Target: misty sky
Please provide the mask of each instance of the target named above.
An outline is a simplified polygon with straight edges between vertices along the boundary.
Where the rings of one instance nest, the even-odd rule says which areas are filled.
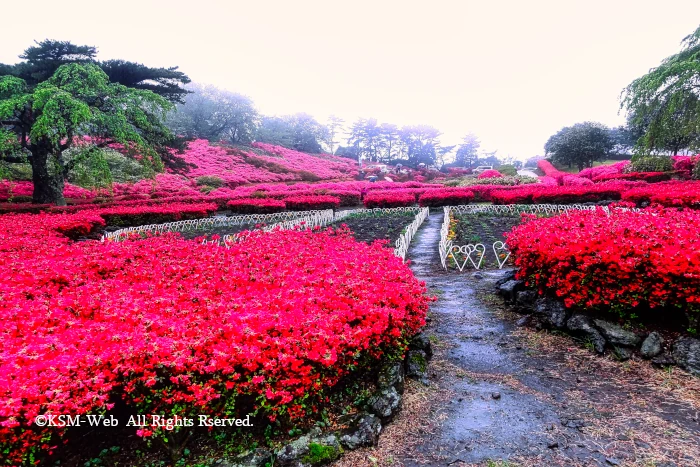
[[[4,3],[0,62],[11,63],[35,40],[54,39],[98,46],[100,59],[122,58],[155,66],[178,66],[194,80],[249,95],[264,114],[310,113],[322,122],[332,113],[350,122],[359,117],[376,117],[380,122],[433,125],[443,131],[443,144],[457,144],[463,135],[472,131],[482,140],[482,148],[521,159],[542,153],[547,138],[562,127],[587,119],[615,126],[625,121],[619,113],[619,94],[625,85],[680,49],[680,40],[700,26],[700,0],[515,1],[321,1],[131,1],[41,1]]]

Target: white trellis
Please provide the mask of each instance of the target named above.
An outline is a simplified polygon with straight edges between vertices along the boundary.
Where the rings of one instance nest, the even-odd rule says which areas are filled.
[[[420,209],[411,224],[409,224],[396,242],[396,247],[394,251],[395,255],[405,261],[406,255],[412,239],[417,231],[429,214],[429,208],[425,207]]]
[[[311,216],[325,211],[291,211],[286,212],[267,214],[254,214],[235,216],[219,216],[197,219],[185,220],[159,224],[152,224],[126,228],[104,234],[101,241],[119,241],[127,238],[132,234],[138,234],[148,232],[162,233],[167,232],[181,232],[205,230],[252,224],[250,225],[277,223],[287,221],[293,221],[298,218]]]
[[[533,205],[470,205],[448,206],[444,207],[443,223],[441,227],[439,250],[441,264],[446,270],[452,263],[460,272],[468,268],[481,269],[487,250],[486,246],[482,243],[462,245],[456,245],[448,238],[451,218],[455,214],[459,215],[470,214],[489,213],[495,215],[509,215],[527,213],[555,215],[574,210],[594,210],[598,207],[579,204],[566,205],[537,204]],[[498,241],[490,245],[495,257],[499,268],[503,268],[510,256],[506,243]],[[608,207],[601,207],[609,216],[610,212]]]

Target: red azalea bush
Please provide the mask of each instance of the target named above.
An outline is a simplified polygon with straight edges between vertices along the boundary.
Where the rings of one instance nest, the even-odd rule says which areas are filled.
[[[620,180],[643,181],[650,183],[656,183],[664,181],[669,181],[671,178],[671,173],[665,172],[632,172],[628,173],[618,173],[598,175],[593,178],[593,182],[601,182],[613,180]]]
[[[416,195],[412,193],[405,193],[390,191],[372,191],[364,196],[363,203],[366,208],[389,208],[413,206],[416,202]]]
[[[312,196],[290,196],[284,199],[288,210],[311,210],[334,209],[339,207],[340,203],[340,199],[334,196],[322,195],[316,195]]]
[[[480,174],[479,174],[477,178],[480,179],[499,178],[504,176],[499,172],[498,171],[493,169],[488,169],[490,170],[486,170]]]
[[[472,168],[451,167],[449,168],[448,169],[448,177],[459,177],[472,174]]]
[[[227,202],[227,206],[232,212],[243,214],[263,214],[280,212],[286,209],[286,204],[284,201],[273,199],[244,198]]]
[[[614,164],[597,166],[597,167],[586,168],[580,171],[577,175],[581,177],[593,180],[597,177],[606,175],[610,175],[621,174],[625,169],[632,162],[628,160],[624,160],[614,163]]]
[[[697,234],[697,227],[700,223],[700,211],[658,208],[638,212],[617,210],[608,215],[601,209],[593,211],[575,211],[552,217],[532,219],[513,229],[507,236],[507,243],[519,268],[518,277],[538,288],[541,293],[552,293],[563,299],[567,307],[577,306],[589,309],[614,309],[621,312],[643,305],[654,308],[667,306],[697,312],[700,299],[700,238]]]
[[[455,188],[456,189],[430,190],[420,195],[418,202],[421,207],[435,207],[455,205],[462,205],[467,204],[474,198],[474,194],[471,190]]]
[[[125,227],[152,224],[207,217],[218,209],[218,205],[214,203],[182,204],[175,203],[152,206],[120,206],[94,210],[93,212],[100,215],[110,225]]]
[[[340,201],[340,206],[345,207],[351,207],[356,206],[361,204],[361,194],[359,191],[345,190],[317,190],[316,193],[319,194],[324,194],[338,198]]]
[[[564,172],[562,172],[555,168],[552,163],[544,159],[542,159],[537,161],[538,168],[544,172],[545,176],[554,178],[560,186],[562,183],[563,177],[567,175],[571,175]]]
[[[574,175],[564,175],[561,179],[563,186],[574,186],[578,187],[583,186],[589,186],[594,184],[591,180]]]
[[[623,194],[622,199],[639,205],[648,204],[659,204],[665,206],[700,208],[700,181],[686,181],[682,182],[674,181],[657,184],[630,189]]]
[[[33,424],[36,415],[109,413],[117,399],[137,413],[192,417],[199,414],[244,417],[248,413],[285,420],[303,417],[307,410],[317,410],[320,395],[344,376],[386,352],[402,351],[404,342],[424,325],[429,299],[425,287],[389,248],[355,242],[347,230],[250,232],[226,248],[185,240],[172,234],[125,242],[72,242],[57,232],[85,233],[103,219],[90,213],[67,215],[8,215],[0,217],[0,314],[3,324],[0,334],[0,447],[5,465],[16,465],[36,458],[58,444],[64,429]],[[141,437],[161,435],[151,427],[137,431]]]
[[[559,186],[555,187],[549,186],[526,185],[507,190],[496,190],[491,193],[491,199],[494,204],[571,204],[612,200],[620,200],[623,192],[628,188],[624,186],[617,186],[613,184],[603,184],[590,186]]]

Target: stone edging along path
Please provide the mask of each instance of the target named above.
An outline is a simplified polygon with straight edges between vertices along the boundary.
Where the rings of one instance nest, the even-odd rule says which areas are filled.
[[[531,325],[539,328],[546,327],[567,332],[585,339],[598,354],[602,354],[607,346],[621,362],[627,360],[635,353],[659,366],[677,365],[696,376],[700,376],[700,340],[687,334],[664,339],[658,331],[641,334],[606,320],[574,312],[566,308],[562,302],[548,297],[539,297],[536,291],[525,287],[524,281],[515,279],[515,270],[510,270],[503,278],[496,282],[497,291],[516,312],[528,315],[519,320],[519,325]]]

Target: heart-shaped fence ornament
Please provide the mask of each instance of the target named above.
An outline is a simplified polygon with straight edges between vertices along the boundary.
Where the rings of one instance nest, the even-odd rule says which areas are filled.
[[[501,270],[510,257],[511,253],[508,249],[506,244],[501,241],[497,241],[492,246],[499,268]]]
[[[469,262],[470,262],[475,269],[480,269],[485,255],[486,249],[483,244],[479,243],[480,244],[471,244],[459,246],[452,246],[450,250],[450,254],[460,272],[462,272]],[[462,255],[463,259],[460,264],[460,258],[456,257],[456,253]],[[476,259],[471,256],[476,253],[477,262],[473,261]]]

